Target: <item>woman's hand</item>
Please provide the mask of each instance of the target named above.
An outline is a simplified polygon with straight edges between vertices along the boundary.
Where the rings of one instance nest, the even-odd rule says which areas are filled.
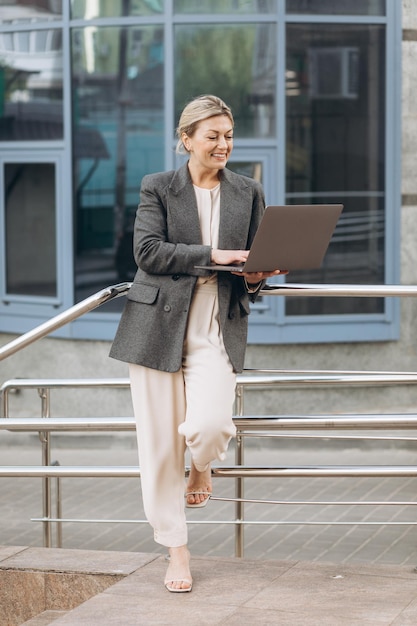
[[[211,253],[211,262],[217,265],[226,265],[241,264],[245,262],[248,256],[249,252],[248,250],[229,250],[213,249]]]
[[[242,273],[241,271],[238,275],[244,277],[248,284],[256,284],[268,278],[278,275],[283,275],[288,274],[288,270],[276,270],[268,272],[246,272]],[[235,272],[232,273],[235,274]]]
[[[211,255],[211,262],[218,265],[227,265],[240,264],[244,263],[247,259],[249,252],[248,250],[229,250],[213,249]],[[256,284],[268,278],[278,275],[288,274],[288,270],[277,270],[279,269],[267,272],[232,272],[232,274],[245,278],[248,284]]]

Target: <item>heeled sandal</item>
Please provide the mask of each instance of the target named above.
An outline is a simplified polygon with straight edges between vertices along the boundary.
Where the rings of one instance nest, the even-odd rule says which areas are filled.
[[[192,591],[192,582],[191,580],[187,578],[183,578],[183,579],[174,580],[168,579],[164,581],[165,588],[170,592],[173,593],[188,593]],[[168,583],[185,583],[189,585],[189,587],[185,588],[180,588],[174,587],[170,584]]]
[[[206,506],[212,494],[211,492],[205,491],[191,491],[185,493],[186,503],[186,507],[189,508],[202,508]],[[207,496],[203,501],[196,503],[189,503],[187,499],[189,495],[203,495]]]

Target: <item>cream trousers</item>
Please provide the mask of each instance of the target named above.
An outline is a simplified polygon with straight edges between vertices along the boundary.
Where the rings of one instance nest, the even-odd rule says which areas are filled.
[[[164,372],[133,364],[129,366],[133,407],[136,421],[143,502],[146,516],[153,529],[156,542],[168,547],[177,547],[187,543],[187,530],[185,512],[185,462],[184,457],[187,446],[196,469],[203,472],[213,460],[224,460],[230,439],[236,434],[232,418],[235,393],[236,378],[224,347],[219,322],[217,284],[197,285],[191,306],[184,348],[182,368],[176,373]]]

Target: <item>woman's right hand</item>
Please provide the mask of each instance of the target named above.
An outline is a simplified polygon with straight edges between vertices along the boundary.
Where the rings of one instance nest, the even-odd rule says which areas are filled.
[[[213,249],[211,253],[211,262],[217,265],[228,265],[241,264],[245,262],[248,256],[249,252],[248,250],[229,250]]]

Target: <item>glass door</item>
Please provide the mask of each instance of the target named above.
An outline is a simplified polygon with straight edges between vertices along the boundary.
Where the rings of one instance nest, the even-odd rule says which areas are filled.
[[[2,300],[2,305],[6,305],[8,309],[18,307],[21,312],[26,305],[48,306],[45,310],[59,306],[62,302],[59,275],[60,264],[58,250],[58,224],[60,189],[61,155],[32,151],[29,157],[23,150],[15,153],[3,154],[0,159],[0,180],[2,192],[0,200],[1,232],[1,267],[0,285]]]

